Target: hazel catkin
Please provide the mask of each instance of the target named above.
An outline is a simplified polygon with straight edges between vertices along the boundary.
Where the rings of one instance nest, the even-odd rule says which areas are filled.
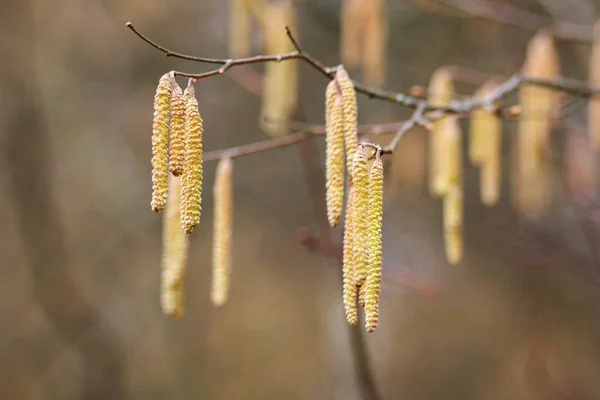
[[[151,205],[152,211],[157,212],[164,209],[167,201],[168,189],[168,149],[169,121],[171,102],[171,81],[172,73],[166,73],[160,78],[154,100],[154,115],[152,137],[152,150],[153,156],[151,161],[152,165],[152,196]]]
[[[368,239],[369,243],[367,276],[366,282],[363,285],[365,289],[363,297],[366,316],[366,330],[371,333],[374,332],[378,325],[379,303],[381,288],[382,264],[382,226],[383,204],[383,164],[378,150],[376,154],[376,158],[371,167],[369,175],[369,192]]]
[[[162,240],[163,246],[161,264],[161,306],[164,314],[176,317],[182,317],[184,313],[183,301],[184,289],[185,268],[187,259],[188,249],[188,236],[182,231],[180,223],[181,185],[180,178],[170,175],[168,179],[169,181],[169,193],[168,200],[163,218],[163,235]]]
[[[353,218],[355,213],[353,204],[354,202],[354,186],[350,179],[348,191],[348,197],[346,205],[344,226],[343,247],[342,274],[343,276],[343,302],[345,310],[346,318],[349,324],[354,325],[357,323],[358,314],[357,313],[357,299],[356,270],[353,257],[354,237],[354,227]]]
[[[346,161],[348,171],[351,171],[358,140],[357,131],[357,120],[358,116],[357,111],[357,100],[354,85],[347,72],[343,66],[338,66],[335,78],[340,89],[342,96],[344,123],[344,137],[346,153]]]
[[[352,171],[352,180],[354,188],[353,209],[353,233],[354,239],[353,252],[353,256],[356,273],[356,285],[361,286],[364,282],[367,276],[368,248],[368,230],[369,196],[368,192],[369,178],[368,166],[366,153],[363,145],[359,144],[355,153]]]
[[[201,200],[203,171],[202,162],[202,139],[203,129],[202,120],[198,108],[198,103],[195,97],[195,92],[193,87],[190,82],[184,93],[184,99],[186,103],[185,126],[185,137],[184,141],[185,145],[184,168],[182,179],[181,224],[185,233],[190,234],[195,226],[199,223],[201,212]]]
[[[336,80],[332,80],[328,85],[326,91],[326,199],[328,219],[330,226],[334,227],[338,225],[340,220],[343,205],[344,187],[344,129],[343,106],[341,97],[338,91]]]
[[[233,165],[231,158],[225,157],[220,160],[216,170],[216,176],[213,190],[214,206],[213,239],[213,253],[212,257],[213,268],[213,272],[211,292],[211,300],[214,306],[219,306],[224,304],[228,296],[232,257],[231,253],[232,235],[233,203],[232,171]]]
[[[183,169],[185,150],[184,140],[185,130],[185,106],[182,89],[179,86],[174,79],[172,79],[171,118],[169,134],[169,169],[174,176],[179,176],[183,173]]]

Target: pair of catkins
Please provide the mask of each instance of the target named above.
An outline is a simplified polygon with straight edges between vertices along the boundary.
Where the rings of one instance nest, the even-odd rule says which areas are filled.
[[[341,65],[326,90],[326,197],[328,220],[332,227],[339,225],[343,207],[344,193],[344,155],[348,174],[348,193],[345,212],[343,256],[343,300],[347,321],[353,325],[357,323],[358,317],[357,302],[365,308],[367,332],[374,332],[377,327],[382,268],[382,231],[383,181],[383,166],[380,147],[371,145],[375,150],[375,158],[370,169],[364,143],[357,143],[357,104],[354,86],[345,69]]]

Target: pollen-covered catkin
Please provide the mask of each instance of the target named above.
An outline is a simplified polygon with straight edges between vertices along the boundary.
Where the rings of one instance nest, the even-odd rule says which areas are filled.
[[[461,261],[463,252],[463,190],[462,167],[462,137],[459,128],[446,132],[447,138],[444,144],[447,146],[448,159],[447,164],[443,166],[447,172],[447,184],[445,192],[443,196],[443,213],[445,249],[447,259],[450,264],[456,264]],[[457,116],[451,116],[452,119],[456,120]]]
[[[228,296],[229,285],[231,270],[232,251],[231,247],[232,241],[233,199],[232,174],[233,164],[231,158],[227,157],[221,159],[217,167],[215,182],[213,190],[214,206],[213,239],[213,272],[211,292],[211,300],[214,306],[219,306],[224,304]]]
[[[157,212],[164,209],[167,201],[168,189],[168,149],[169,121],[171,102],[171,79],[172,73],[166,73],[160,78],[154,100],[154,114],[152,138],[152,151],[153,155],[152,160],[152,196],[151,205],[152,211]]]
[[[354,211],[353,220],[354,243],[353,248],[353,257],[356,270],[356,285],[359,286],[363,284],[367,276],[368,250],[368,229],[369,207],[369,181],[369,176],[367,158],[363,144],[359,144],[355,153],[352,171],[352,180],[354,187],[354,192],[353,207]]]
[[[346,205],[344,226],[342,271],[343,273],[343,301],[346,317],[349,324],[354,325],[357,323],[358,314],[357,313],[357,299],[356,270],[353,257],[354,235],[354,227],[353,218],[355,213],[353,205],[354,199],[354,186],[350,180],[348,191],[348,197]]]
[[[358,116],[357,111],[357,100],[354,85],[347,72],[343,66],[339,66],[337,69],[335,80],[336,79],[342,94],[344,121],[344,137],[346,153],[346,161],[348,171],[351,171],[358,140],[357,131],[357,120]]]
[[[184,167],[182,183],[181,224],[185,233],[190,234],[195,226],[199,223],[201,212],[201,200],[203,171],[202,162],[202,142],[203,126],[193,86],[189,84],[184,93],[184,97],[186,104],[185,129],[185,148]]]
[[[162,240],[163,244],[161,266],[161,306],[164,314],[176,317],[182,317],[184,313],[183,301],[185,272],[188,249],[188,236],[182,231],[180,223],[181,185],[180,178],[170,175],[168,179],[169,181],[169,193],[168,200],[163,218],[163,235]]]
[[[169,169],[174,176],[179,176],[183,173],[183,169],[185,150],[184,140],[185,130],[185,106],[182,89],[179,86],[174,79],[172,79],[171,118],[169,136]]]
[[[326,91],[326,199],[328,219],[330,226],[334,227],[338,225],[340,220],[343,205],[344,187],[344,129],[343,106],[341,97],[338,91],[336,80],[332,80],[328,85]]]
[[[383,165],[379,151],[377,151],[376,158],[371,167],[369,177],[369,204],[368,227],[369,250],[368,257],[368,273],[365,285],[364,299],[366,318],[366,330],[371,333],[374,332],[378,325],[379,303],[381,288],[382,264],[382,227],[383,205]]]

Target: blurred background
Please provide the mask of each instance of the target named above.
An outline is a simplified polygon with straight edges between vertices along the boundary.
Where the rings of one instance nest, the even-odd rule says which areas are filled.
[[[339,245],[340,229],[323,232],[323,199],[313,194],[321,182],[324,150],[321,136],[294,146],[236,159],[234,168],[235,220],[232,286],[228,303],[214,310],[210,303],[213,163],[206,163],[202,221],[191,237],[184,318],[176,321],[163,315],[159,303],[161,218],[150,211],[152,102],[159,76],[170,70],[204,72],[212,66],[167,58],[137,38],[124,26],[127,21],[167,48],[200,56],[227,57],[229,1],[3,0],[0,5],[0,298],[0,399],[8,399],[479,399],[596,399],[600,397],[600,294],[598,283],[599,206],[592,178],[598,163],[586,140],[586,100],[571,99],[554,133],[553,207],[541,218],[530,220],[517,215],[510,205],[510,138],[516,122],[505,123],[503,185],[500,203],[491,209],[480,204],[478,171],[465,161],[465,255],[461,266],[448,266],[443,250],[441,201],[428,196],[425,180],[426,134],[417,128],[405,136],[387,168],[384,220],[384,281],[379,329],[373,334],[346,326],[339,273],[335,260],[312,250],[325,234]],[[586,80],[593,24],[600,9],[598,0],[519,0],[391,0],[387,2],[388,34],[385,89],[406,92],[414,85],[426,86],[435,68],[452,64],[485,73],[509,75],[521,68],[527,43],[537,29],[556,19],[569,33],[557,38],[563,75]],[[256,64],[237,73],[201,80],[195,87],[205,127],[204,150],[216,150],[269,138],[259,127],[260,100],[240,82],[265,68]],[[340,0],[297,0],[298,39],[305,50],[330,67],[340,63]],[[323,125],[325,78],[301,62],[299,105],[306,122]],[[403,121],[412,110],[359,96],[359,123],[364,124]],[[456,84],[458,93],[471,94],[477,87],[470,82]]]

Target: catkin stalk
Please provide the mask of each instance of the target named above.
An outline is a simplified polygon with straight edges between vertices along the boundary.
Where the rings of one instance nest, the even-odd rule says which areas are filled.
[[[357,313],[357,298],[356,273],[356,267],[354,263],[353,253],[354,241],[355,237],[354,232],[354,226],[353,219],[355,212],[353,204],[355,195],[354,186],[350,180],[348,191],[348,196],[345,213],[343,247],[343,264],[342,268],[343,276],[343,301],[346,317],[349,324],[354,325],[357,323],[358,314]]]
[[[154,115],[152,137],[152,150],[153,156],[151,161],[152,165],[152,196],[151,205],[152,211],[157,212],[164,209],[167,201],[168,189],[168,150],[169,122],[171,103],[171,81],[172,73],[166,73],[160,78],[154,100]]]
[[[182,178],[181,224],[185,233],[190,234],[195,226],[200,222],[201,208],[202,180],[203,175],[202,158],[202,142],[203,126],[193,86],[189,84],[184,93],[184,97],[186,104],[185,131],[185,146],[184,169]]]
[[[171,120],[169,134],[169,169],[174,176],[180,176],[183,172],[183,168],[185,153],[185,145],[184,141],[185,131],[185,104],[182,90],[174,79],[172,79]]]
[[[222,305],[227,300],[231,270],[232,251],[231,247],[232,243],[233,196],[232,177],[233,162],[228,156],[220,160],[216,170],[216,176],[213,191],[215,209],[214,212],[213,235],[213,274],[211,292],[211,301],[216,306]]]
[[[354,85],[347,72],[343,66],[339,66],[337,70],[335,78],[340,89],[342,96],[344,120],[344,137],[346,153],[346,161],[348,171],[352,171],[352,165],[357,147],[358,137],[357,127],[358,123],[357,104],[356,94]]]
[[[356,285],[361,286],[367,278],[368,249],[369,194],[369,176],[367,158],[363,144],[359,144],[355,153],[352,171],[352,180],[354,188],[353,208],[354,212],[353,217],[353,231],[354,235],[353,256],[356,273]]]
[[[168,179],[169,181],[169,194],[165,212],[163,216],[163,245],[161,265],[161,306],[164,314],[176,317],[181,317],[185,314],[183,304],[185,269],[188,251],[188,236],[182,231],[180,223],[181,185],[180,178],[170,175]]]
[[[343,205],[344,187],[344,127],[343,106],[341,97],[338,91],[336,80],[332,80],[328,85],[326,91],[326,199],[328,219],[330,226],[334,227],[338,225],[340,220]]]
[[[366,330],[371,333],[374,332],[378,325],[379,303],[381,288],[382,264],[382,227],[383,205],[383,163],[377,150],[376,158],[371,167],[369,177],[369,200],[368,233],[369,246],[368,255],[368,273],[365,285],[364,297],[366,320]]]

